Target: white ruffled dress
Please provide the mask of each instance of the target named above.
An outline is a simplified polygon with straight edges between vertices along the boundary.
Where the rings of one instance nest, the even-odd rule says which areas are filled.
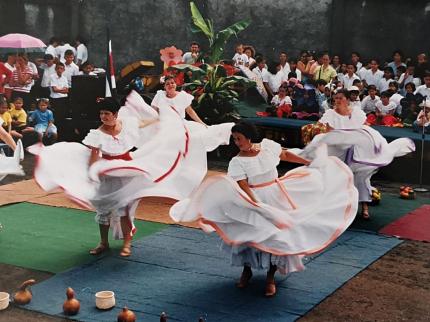
[[[170,216],[177,222],[198,220],[201,227],[207,232],[216,231],[225,243],[224,248],[230,252],[232,264],[242,266],[246,264],[257,269],[269,269],[271,262],[283,273],[303,270],[302,257],[321,251],[345,231],[354,219],[358,204],[358,193],[354,186],[352,173],[346,165],[335,157],[328,157],[325,145],[316,151],[315,157],[310,166],[303,166],[290,171],[279,179],[276,167],[280,163],[281,146],[272,140],[264,139],[261,143],[261,150],[256,157],[234,157],[230,163],[227,176],[208,177],[190,197],[175,204],[170,211]],[[239,186],[236,181],[246,179],[258,202],[253,202]]]
[[[350,116],[343,116],[332,109],[327,111],[322,117],[319,122],[330,125],[334,130],[327,133],[317,135],[305,149],[302,155],[306,157],[307,154],[311,153],[322,144],[327,144],[329,155],[337,156],[347,164],[348,164],[354,174],[354,182],[359,192],[359,202],[371,202],[372,185],[370,181],[373,174],[377,172],[379,168],[390,164],[394,158],[405,155],[416,150],[413,141],[407,138],[401,138],[388,143],[384,137],[377,131],[370,127],[365,125],[366,117],[365,113],[360,109],[353,109]]]
[[[121,238],[119,217],[127,215],[132,223],[139,199],[148,196],[157,196],[178,199],[186,198],[200,184],[207,172],[205,137],[199,134],[193,135],[181,115],[174,106],[161,102],[159,117],[160,121],[142,129],[138,127],[142,119],[153,119],[159,115],[135,92],[131,92],[124,107],[119,112],[119,119],[124,123],[119,136],[113,137],[98,130],[92,130],[83,141],[84,145],[77,143],[62,142],[49,146],[35,145],[28,149],[39,157],[35,170],[35,179],[44,190],[49,191],[60,188],[73,200],[90,209],[97,209],[96,221],[100,223],[110,223],[114,229],[114,237]],[[231,127],[224,126],[225,132],[216,139],[209,140],[209,145],[228,143]],[[90,149],[86,145],[100,149],[104,156],[89,167]],[[134,152],[127,153],[132,147],[138,147]]]

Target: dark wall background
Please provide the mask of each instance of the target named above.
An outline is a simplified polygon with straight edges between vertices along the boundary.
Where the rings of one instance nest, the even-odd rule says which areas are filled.
[[[375,57],[383,59],[390,56],[393,50],[400,48],[408,55],[413,56],[420,52],[429,52],[430,12],[430,1],[418,0],[319,0],[195,0],[204,16],[208,16],[214,21],[215,29],[219,30],[242,18],[252,18],[251,26],[230,42],[226,51],[226,58],[230,58],[234,52],[234,45],[239,42],[253,45],[257,51],[266,55],[270,59],[276,58],[281,50],[287,51],[290,56],[297,56],[301,49],[326,50],[348,57],[351,51],[358,50],[364,58]],[[110,25],[115,62],[118,68],[137,60],[152,60],[160,67],[159,49],[173,44],[186,51],[191,40],[198,40],[205,48],[206,40],[193,34],[189,30],[190,17],[189,0],[0,0],[0,34],[15,32],[29,33],[46,41],[53,35],[70,39],[80,34],[87,38],[91,61],[103,66],[105,62],[106,25]]]

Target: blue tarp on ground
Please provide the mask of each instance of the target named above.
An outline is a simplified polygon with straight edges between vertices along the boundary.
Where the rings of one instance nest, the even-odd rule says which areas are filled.
[[[113,255],[57,275],[33,287],[33,301],[25,308],[53,315],[62,316],[62,305],[64,301],[66,287],[73,287],[81,304],[81,310],[75,318],[82,321],[115,321],[121,307],[126,305],[137,314],[138,320],[147,321],[159,321],[160,312],[166,311],[170,321],[196,321],[201,316],[209,321],[293,321],[303,315],[355,275],[401,242],[397,239],[360,231],[347,231],[326,252],[306,259],[306,271],[285,276],[277,275],[278,294],[272,299],[264,298],[265,272],[255,272],[251,283],[246,290],[238,290],[234,285],[241,272],[241,268],[230,266],[227,256],[219,250],[220,241],[216,235],[206,235],[201,230],[172,226],[162,231],[135,242],[132,257],[125,259]],[[117,307],[108,311],[100,311],[95,308],[94,294],[101,290],[112,290],[116,293]]]

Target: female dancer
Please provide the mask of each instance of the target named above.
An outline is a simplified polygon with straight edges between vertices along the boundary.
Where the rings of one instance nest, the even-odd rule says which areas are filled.
[[[338,237],[351,223],[355,215],[358,202],[356,190],[352,183],[352,173],[344,163],[334,157],[328,157],[324,145],[316,151],[314,160],[310,162],[281,148],[276,142],[266,139],[259,144],[255,144],[257,135],[254,127],[246,123],[239,123],[232,128],[233,140],[241,152],[230,161],[227,176],[210,177],[188,198],[177,203],[170,209],[170,216],[176,221],[197,221],[206,232],[216,231],[222,238],[231,256],[232,265],[243,266],[243,271],[237,287],[245,288],[252,276],[252,268],[267,270],[265,296],[273,296],[276,292],[274,276],[277,270],[284,274],[304,269],[302,257],[322,250]],[[309,165],[288,172],[285,176],[278,178],[277,166],[281,160]]]
[[[311,143],[305,148],[303,156],[311,152],[322,143],[326,143],[329,148],[329,154],[334,155],[345,161],[350,167],[354,174],[354,182],[359,192],[359,200],[362,205],[362,210],[361,215],[363,219],[369,220],[370,216],[368,208],[368,204],[371,200],[372,187],[370,181],[372,175],[381,167],[387,165],[396,157],[401,156],[414,151],[415,147],[413,141],[403,138],[395,140],[389,144],[386,141],[379,132],[368,126],[364,125],[366,121],[366,114],[360,109],[355,109],[348,105],[349,92],[345,90],[339,90],[334,97],[335,103],[334,109],[327,110],[319,121],[326,126],[329,132],[315,136]]]

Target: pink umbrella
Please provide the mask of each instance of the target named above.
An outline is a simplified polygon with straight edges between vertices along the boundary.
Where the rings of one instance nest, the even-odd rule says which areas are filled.
[[[15,33],[13,34],[8,34],[0,37],[0,48],[2,52],[11,51],[37,52],[42,52],[45,50],[41,49],[47,46],[40,39],[24,34]]]

